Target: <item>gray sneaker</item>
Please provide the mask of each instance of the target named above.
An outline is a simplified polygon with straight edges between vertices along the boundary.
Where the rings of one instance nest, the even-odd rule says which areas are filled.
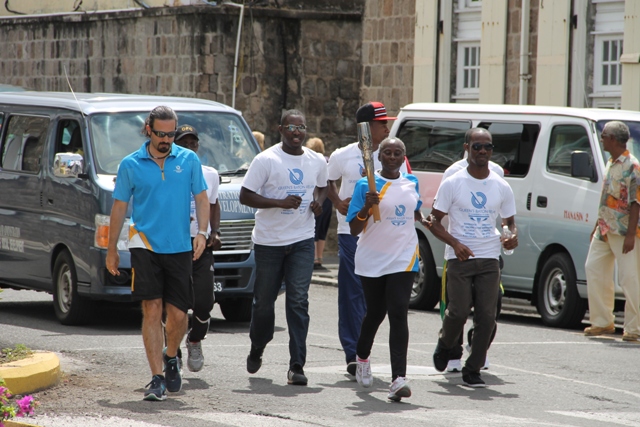
[[[186,341],[186,345],[188,354],[187,364],[189,371],[193,372],[197,372],[201,370],[204,363],[204,359],[202,351],[201,342],[191,343],[187,337]]]

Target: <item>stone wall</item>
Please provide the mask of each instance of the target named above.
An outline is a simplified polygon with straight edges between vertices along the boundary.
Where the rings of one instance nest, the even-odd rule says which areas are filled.
[[[399,109],[413,100],[413,76],[416,11],[415,5],[417,0],[367,0],[364,13],[362,45],[362,84],[360,98],[364,101],[380,101],[384,103],[389,113],[395,115]]]
[[[18,17],[3,20],[0,33],[0,82],[38,90],[69,91],[64,70],[76,92],[107,92],[185,96],[209,99],[231,105],[232,99],[234,60],[239,13],[239,8],[213,7],[203,5],[83,14]],[[235,108],[242,111],[250,126],[265,133],[267,146],[280,141],[277,127],[283,109],[297,108],[308,114],[309,136],[319,136],[327,143],[329,151],[352,140],[355,134],[354,114],[359,104],[361,67],[362,14],[358,10],[340,11],[291,10],[256,8],[244,12]]]

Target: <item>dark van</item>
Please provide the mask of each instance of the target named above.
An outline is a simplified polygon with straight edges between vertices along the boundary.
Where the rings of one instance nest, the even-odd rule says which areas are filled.
[[[203,164],[217,168],[221,178],[220,190],[222,249],[215,253],[215,294],[226,320],[245,321],[250,319],[255,267],[251,234],[254,224],[254,209],[241,205],[238,200],[241,181],[252,159],[260,150],[247,124],[238,111],[219,103],[199,99],[113,94],[82,94],[43,92],[7,93],[0,94],[0,287],[43,291],[52,293],[56,315],[62,324],[81,324],[89,321],[96,300],[130,301],[130,259],[127,247],[128,223],[124,226],[119,243],[121,276],[115,277],[105,272],[105,261],[109,221],[115,177],[122,158],[138,149],[145,139],[140,132],[148,113],[157,105],[168,105],[176,111],[180,123],[189,123],[198,129],[200,137],[199,156]]]

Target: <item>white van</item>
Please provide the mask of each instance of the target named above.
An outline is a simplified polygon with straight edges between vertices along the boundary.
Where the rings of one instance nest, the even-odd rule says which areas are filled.
[[[131,300],[131,273],[126,224],[118,246],[120,250],[120,276],[107,275],[105,264],[108,229],[115,178],[122,158],[138,149],[145,139],[140,131],[149,112],[159,105],[167,105],[175,110],[181,124],[191,124],[199,131],[200,147],[198,154],[203,164],[217,168],[220,175],[219,200],[221,207],[222,248],[214,253],[215,267],[214,293],[224,316],[229,321],[250,321],[255,275],[255,261],[251,236],[255,220],[255,209],[239,204],[241,183],[248,166],[260,149],[240,112],[225,105],[201,99],[117,94],[91,94],[60,92],[2,92],[0,96],[0,288],[31,289],[52,293],[56,315],[62,324],[83,324],[93,319],[95,302],[105,300],[126,302]]]
[[[640,113],[630,111],[536,106],[417,103],[404,106],[390,132],[404,141],[413,172],[419,179],[424,211],[429,213],[444,170],[463,156],[464,133],[472,127],[484,127],[492,133],[495,148],[491,159],[504,168],[505,178],[514,191],[517,209],[516,222],[519,232],[519,246],[511,256],[505,258],[502,280],[506,296],[528,298],[537,308],[545,324],[558,327],[574,327],[580,324],[587,308],[586,278],[584,265],[588,251],[590,234],[594,227],[608,153],[604,152],[600,143],[600,134],[606,122],[618,119],[627,123],[632,134],[627,148],[637,157],[640,152]],[[432,309],[439,302],[444,245],[422,226],[417,224],[417,232],[420,238],[421,272],[416,281],[412,298],[412,308]],[[616,288],[616,299],[624,300],[622,291]]]

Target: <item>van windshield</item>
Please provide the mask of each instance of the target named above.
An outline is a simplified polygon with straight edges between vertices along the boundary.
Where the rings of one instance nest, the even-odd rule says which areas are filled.
[[[243,173],[249,166],[252,160],[259,151],[248,128],[241,118],[232,114],[216,112],[196,112],[178,111],[179,125],[186,124],[192,125],[198,132],[200,145],[197,153],[203,165],[214,167],[221,174]],[[109,174],[115,174],[122,159],[127,155],[139,149],[142,143],[148,139],[140,133],[149,112],[137,112],[102,113],[91,116],[90,123],[90,129],[92,137],[94,158],[97,166],[98,173]]]
[[[629,128],[630,134],[630,138],[627,143],[627,147],[631,154],[640,160],[640,122],[636,121],[623,121]],[[601,135],[605,124],[612,120],[601,120],[596,123],[597,133],[601,148],[604,157],[604,161],[607,162],[610,156],[608,152],[604,151],[602,146]]]

